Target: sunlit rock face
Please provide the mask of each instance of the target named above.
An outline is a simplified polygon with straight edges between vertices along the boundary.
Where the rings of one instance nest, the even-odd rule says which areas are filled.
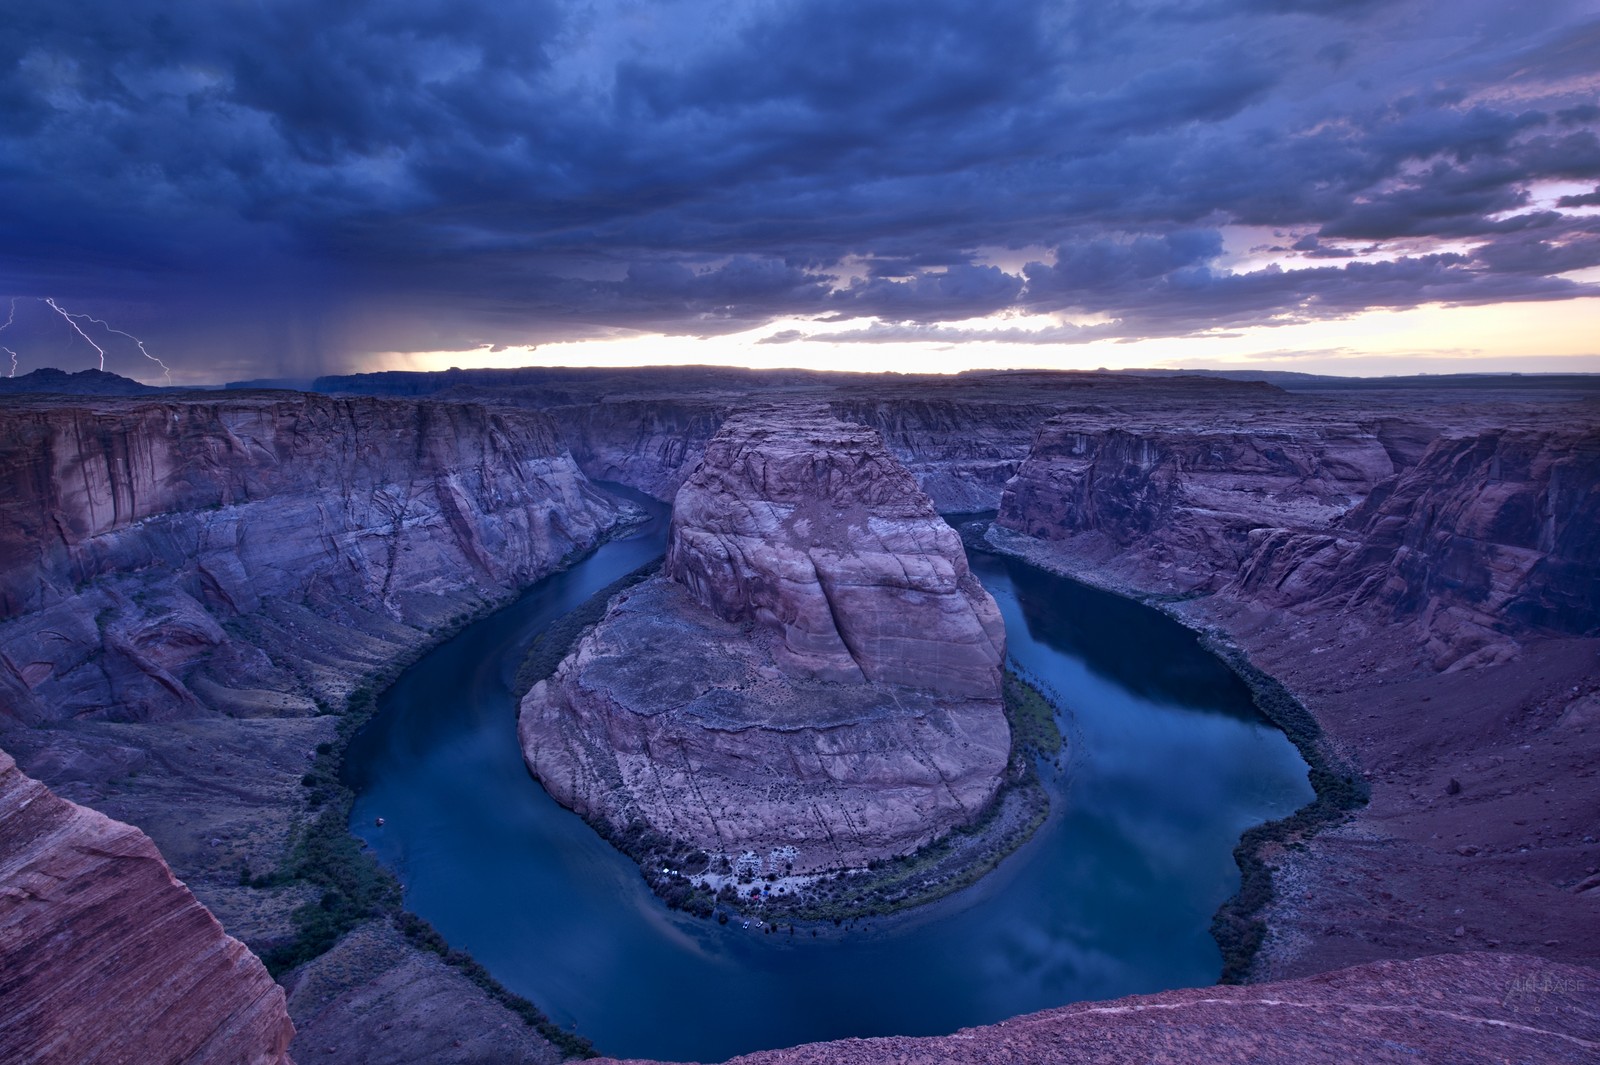
[[[151,840],[137,829],[60,798],[20,772],[9,755],[0,750],[0,1003],[0,1059],[9,1062],[174,1062],[261,1065],[285,1064],[294,1029],[286,1010],[284,993],[245,945],[226,935],[218,922],[170,872]]]
[[[796,872],[847,867],[910,850],[973,818],[993,797],[1008,757],[1009,735],[999,701],[1004,635],[997,607],[969,570],[958,538],[873,430],[836,421],[822,409],[769,408],[731,416],[707,446],[705,460],[677,494],[666,572],[613,599],[604,619],[522,704],[521,737],[529,767],[559,801],[621,832],[636,824],[716,853],[793,848]]]

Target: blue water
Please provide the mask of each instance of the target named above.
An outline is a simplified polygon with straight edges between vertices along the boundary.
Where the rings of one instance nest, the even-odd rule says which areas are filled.
[[[1157,612],[1001,558],[977,555],[972,565],[1004,611],[1011,657],[1060,696],[1071,746],[1060,770],[1043,766],[1054,813],[1035,838],[973,889],[905,916],[871,921],[835,938],[762,934],[670,912],[649,893],[636,868],[532,782],[517,749],[511,684],[528,642],[544,625],[663,550],[666,514],[659,507],[651,525],[536,586],[513,606],[470,627],[409,669],[380,701],[380,715],[352,746],[346,772],[359,793],[351,825],[406,885],[406,903],[500,979],[612,1055],[713,1062],[741,1052],[850,1035],[938,1034],[1064,1003],[1215,982],[1221,957],[1207,930],[1213,912],[1239,883],[1231,852],[1243,828],[1290,812],[1312,797],[1304,764],[1282,734],[1257,717],[1244,686],[1188,632]]]

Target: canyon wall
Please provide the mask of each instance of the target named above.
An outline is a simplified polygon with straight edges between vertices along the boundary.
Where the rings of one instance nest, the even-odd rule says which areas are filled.
[[[1024,461],[1038,426],[1054,414],[1092,404],[1104,413],[1119,412],[1133,418],[1201,406],[1233,409],[1275,404],[1285,397],[1279,389],[1262,383],[1218,378],[1023,371],[981,371],[952,375],[851,374],[689,367],[592,370],[565,368],[370,374],[318,379],[318,390],[405,395],[427,394],[450,399],[514,404],[544,410],[555,419],[574,455],[590,478],[621,482],[667,502],[701,459],[706,444],[731,411],[761,403],[825,403],[836,418],[875,428],[894,457],[910,471],[941,513],[989,511],[998,507],[1002,488]]]
[[[427,630],[544,575],[567,554],[590,546],[617,517],[617,507],[587,484],[546,419],[534,413],[494,411],[474,405],[282,396],[12,407],[0,435],[0,553],[0,713],[28,723],[90,716],[132,720],[197,716],[209,708],[250,715],[266,690],[334,702],[342,683],[372,667],[403,629]]]
[[[226,935],[218,922],[172,874],[149,838],[135,828],[59,798],[19,771],[10,755],[0,750],[0,1004],[0,1059],[17,1063],[171,1062],[264,1065],[289,1062],[288,1047],[294,1033],[282,991],[242,943]]]
[[[874,858],[904,853],[975,817],[993,798],[1009,756],[1009,733],[999,704],[1004,635],[997,607],[969,570],[958,538],[872,430],[840,422],[816,408],[759,410],[730,417],[706,448],[704,461],[678,492],[665,573],[615,597],[604,619],[522,704],[520,733],[528,766],[557,800],[622,835],[636,824],[716,854],[796,849],[784,863],[803,874],[862,865]]]
[[[1248,557],[1226,592],[1231,598],[1301,611],[1363,611],[1385,622],[1420,624],[1435,668],[1457,667],[1514,653],[1513,636],[1542,633],[1600,637],[1600,434],[1589,428],[1502,430],[1437,439],[1412,468],[1377,485],[1364,502],[1326,530],[1261,528],[1253,533]]]
[[[295,877],[294,842],[319,812],[318,752],[338,742],[339,715],[350,692],[430,643],[459,620],[502,601],[599,541],[628,509],[589,484],[545,415],[464,403],[313,396],[279,392],[171,395],[136,399],[15,399],[7,402],[0,444],[0,742],[28,772],[67,797],[140,827],[202,902],[237,936],[263,951],[295,941],[297,911],[317,905],[324,889]],[[461,1010],[519,1022],[462,977],[450,993]],[[401,942],[397,964],[427,966],[429,956]]]
[[[1000,529],[1046,543],[1141,593],[1210,594],[1263,607],[1364,614],[1378,622],[1423,624],[1440,669],[1493,643],[1496,632],[1600,635],[1600,493],[1600,433],[1586,426],[1563,429],[1502,428],[1431,435],[1421,449],[1392,423],[1332,425],[1308,419],[1266,425],[1171,428],[1066,414],[1044,423],[1027,460],[1006,489],[996,523]]]
[[[1358,427],[1257,420],[1245,425],[1164,426],[1120,413],[1065,414],[1043,423],[1025,462],[1002,493],[998,525],[1043,540],[1074,541],[1074,551],[1089,553],[1135,575],[1142,585],[1177,593],[1215,591],[1230,580],[1250,553],[1252,532],[1265,527],[1324,528],[1332,525],[1394,471],[1393,461],[1376,434]]]
[[[1111,425],[1068,414],[1046,424],[1003,501],[989,544],[1052,570],[1154,602],[1284,684],[1316,720],[1295,719],[1301,739],[1364,777],[1372,798],[1358,813],[1291,846],[1269,842],[1259,852],[1276,885],[1261,912],[1267,932],[1251,974],[1258,979],[1314,972],[1354,962],[1466,949],[1506,949],[1587,962],[1600,950],[1594,871],[1600,862],[1593,828],[1600,805],[1592,708],[1600,688],[1600,410],[1587,396],[1487,397],[1468,405],[1407,391],[1298,401],[1264,423],[1259,411],[1194,410],[1164,425],[1143,421]]]
[[[1077,387],[967,384],[909,388],[875,382],[850,389],[810,389],[790,400],[800,403],[812,395],[840,420],[866,426],[878,432],[891,454],[909,471],[940,513],[971,513],[997,509],[1004,488],[1028,456],[1040,424],[1080,401],[1087,384],[1080,382]],[[719,393],[709,396],[607,398],[599,402],[549,408],[585,472],[594,479],[618,481],[663,500],[670,500],[701,459],[708,441],[731,411],[750,404],[753,398]],[[1138,400],[1137,383],[1129,391],[1123,398]],[[1254,390],[1239,389],[1250,398],[1259,398]],[[1101,389],[1122,393],[1099,381]]]

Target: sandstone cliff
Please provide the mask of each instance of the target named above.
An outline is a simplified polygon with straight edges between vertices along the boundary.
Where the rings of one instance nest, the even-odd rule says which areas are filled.
[[[1236,411],[1282,400],[1285,393],[1264,383],[1208,377],[1036,371],[973,372],[957,375],[839,374],[789,370],[757,371],[709,367],[613,369],[540,368],[373,374],[318,379],[318,390],[517,403],[546,411],[556,420],[575,457],[589,477],[623,483],[667,502],[697,465],[708,441],[731,411],[761,403],[825,402],[836,417],[876,429],[895,458],[908,468],[941,513],[988,511],[998,507],[1002,488],[1027,456],[1036,430],[1052,414],[1081,407],[1087,400],[1114,405],[1146,419],[1165,411],[1192,416],[1196,408]],[[1414,426],[1403,417],[1391,417],[1394,439],[1404,442]]]
[[[1260,529],[1252,536],[1250,557],[1227,592],[1230,597],[1259,604],[1323,612],[1363,612],[1383,622],[1420,624],[1434,667],[1463,666],[1511,654],[1515,646],[1507,637],[1540,632],[1600,636],[1600,431],[1572,428],[1555,430],[1501,430],[1437,439],[1413,468],[1376,486],[1365,502],[1328,530]]]
[[[171,873],[149,838],[134,828],[64,800],[20,772],[9,755],[0,750],[0,1034],[0,1059],[18,1065],[85,1065],[116,1062],[286,1064],[293,1031],[282,991],[243,944],[225,934],[217,921]]]
[[[197,716],[210,708],[253,715],[266,690],[336,701],[354,673],[366,672],[405,628],[425,630],[543,575],[568,553],[591,545],[618,513],[580,474],[547,420],[530,412],[496,412],[477,406],[281,395],[52,406],[13,406],[0,435],[0,714],[32,723],[90,715],[126,720]]]
[[[677,493],[665,570],[708,609],[726,621],[753,620],[782,633],[779,654],[791,673],[836,680],[885,682],[963,696],[997,698],[1004,637],[997,607],[969,570],[957,534],[940,520],[931,502],[870,429],[833,420],[824,413],[771,409],[746,413],[729,420],[707,447],[703,463]]]
[[[782,862],[801,873],[859,865],[875,857],[906,852],[975,816],[993,798],[1009,753],[1009,735],[999,704],[1004,641],[998,609],[967,568],[960,542],[871,430],[838,422],[821,410],[766,409],[731,417],[708,446],[703,464],[677,494],[666,573],[615,598],[602,622],[522,704],[520,732],[529,767],[559,801],[623,834],[635,825],[724,855],[798,848]]]
[[[1172,426],[1153,424],[1119,412],[1091,409],[1058,416],[1042,425],[1027,458],[1002,495],[998,525],[1038,539],[1075,541],[1073,550],[1115,563],[1147,585],[1174,592],[1214,591],[1233,576],[1249,554],[1254,529],[1330,527],[1395,468],[1378,434],[1355,427],[1244,419],[1247,424]]]
[[[1510,949],[1568,960],[1590,960],[1600,948],[1600,921],[1592,879],[1600,854],[1592,829],[1600,792],[1589,703],[1597,691],[1596,656],[1600,646],[1600,409],[1582,397],[1552,397],[1545,403],[1491,396],[1469,406],[1406,393],[1411,411],[1392,395],[1303,404],[1275,415],[1274,429],[1315,450],[1341,438],[1326,431],[1331,417],[1349,426],[1342,439],[1373,461],[1340,463],[1361,476],[1334,476],[1326,459],[1294,465],[1304,477],[1249,474],[1257,448],[1232,473],[1239,490],[1218,495],[1203,462],[1148,461],[1166,441],[1195,453],[1215,434],[1217,414],[1194,411],[1157,433],[1134,425],[1113,457],[1068,417],[1050,423],[1010,488],[989,542],[1047,568],[1147,599],[1244,653],[1252,664],[1283,683],[1316,719],[1299,718],[1302,734],[1362,773],[1372,798],[1348,823],[1325,829],[1302,846],[1264,848],[1275,888],[1262,913],[1269,931],[1254,976],[1297,975],[1366,960],[1476,947]],[[1369,431],[1395,468],[1387,477],[1363,435]],[[1251,485],[1272,487],[1252,501]]]
[[[1600,971],[1525,957],[1479,953],[1364,965],[1306,979],[1246,987],[1200,988],[1071,1005],[941,1037],[848,1039],[739,1056],[728,1065],[866,1065],[889,1061],[907,1065],[1011,1062],[1016,1065],[1143,1065],[1150,1062],[1327,1065],[1424,1062],[1481,1065],[1518,1061],[1571,1065],[1594,1061],[1600,1053],[1600,1027],[1591,1005],[1600,994]]]
[[[460,618],[504,600],[592,544],[623,517],[619,505],[590,486],[543,414],[468,404],[310,396],[281,393],[172,394],[150,399],[9,399],[0,426],[0,741],[27,771],[67,797],[139,826],[199,898],[234,934],[265,951],[294,938],[296,908],[317,905],[321,890],[304,881],[259,883],[292,862],[294,830],[316,814],[318,748],[335,743],[338,715],[352,689],[421,648]]]

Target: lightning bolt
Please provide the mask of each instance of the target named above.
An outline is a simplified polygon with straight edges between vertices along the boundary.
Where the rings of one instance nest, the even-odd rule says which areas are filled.
[[[105,366],[105,351],[87,335],[75,320],[73,315],[69,314],[56,304],[53,298],[46,297],[42,300],[52,309],[56,311],[77,333],[97,351],[99,358],[99,369],[103,371]]]
[[[76,320],[81,318],[98,325],[110,332],[123,336],[133,341],[142,355],[160,367],[169,386],[172,384],[170,369],[159,359],[149,353],[145,347],[143,341],[129,333],[112,327],[105,321],[87,314],[67,312],[56,303],[53,298],[46,297],[42,300],[55,311],[99,353],[99,369],[104,370],[105,364],[105,350],[91,339],[78,324]]]
[[[9,377],[14,378],[18,367],[18,356],[16,352],[8,347],[0,344],[0,351],[4,351],[10,356],[11,362]],[[17,297],[12,297],[10,301],[8,317],[5,323],[0,326],[0,333],[11,327],[14,322]]]

